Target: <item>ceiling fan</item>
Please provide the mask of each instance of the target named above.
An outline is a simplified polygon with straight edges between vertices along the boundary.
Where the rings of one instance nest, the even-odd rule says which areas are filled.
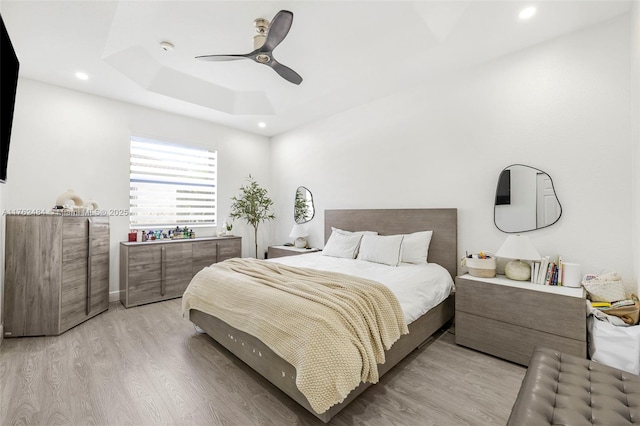
[[[283,78],[292,83],[299,85],[303,80],[300,75],[290,68],[276,61],[273,55],[273,51],[284,39],[288,33],[291,27],[293,19],[293,13],[286,10],[281,10],[275,16],[271,22],[263,18],[259,18],[254,21],[255,28],[258,34],[254,36],[254,50],[246,54],[223,54],[196,56],[196,59],[211,61],[231,61],[243,59],[251,59],[258,63],[269,66],[277,72]]]

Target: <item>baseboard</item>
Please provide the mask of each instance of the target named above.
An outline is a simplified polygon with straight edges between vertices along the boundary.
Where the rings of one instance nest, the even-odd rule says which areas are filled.
[[[121,293],[118,289],[117,291],[113,291],[109,293],[109,303],[121,301],[120,300],[120,295]]]

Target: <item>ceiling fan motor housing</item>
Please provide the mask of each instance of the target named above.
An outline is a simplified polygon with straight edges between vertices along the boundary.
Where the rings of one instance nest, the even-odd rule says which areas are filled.
[[[265,43],[268,30],[270,24],[268,20],[263,18],[258,18],[254,21],[254,25],[257,33],[253,38],[254,50],[261,48]]]

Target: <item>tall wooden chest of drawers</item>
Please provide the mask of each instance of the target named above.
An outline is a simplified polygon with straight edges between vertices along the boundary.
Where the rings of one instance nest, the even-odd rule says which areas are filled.
[[[5,263],[4,332],[5,337],[48,335],[57,335],[108,309],[109,299],[109,218],[105,216],[81,216],[54,214],[41,215],[6,215]]]

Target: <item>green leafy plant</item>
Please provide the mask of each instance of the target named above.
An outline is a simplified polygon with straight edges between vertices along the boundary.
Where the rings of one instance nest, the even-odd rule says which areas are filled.
[[[263,188],[249,175],[248,180],[250,184],[240,187],[240,195],[231,198],[232,202],[230,216],[235,219],[240,219],[244,220],[249,224],[254,227],[255,257],[258,258],[258,230],[259,224],[265,221],[275,219],[275,215],[271,211],[273,201],[268,197],[267,190]]]

